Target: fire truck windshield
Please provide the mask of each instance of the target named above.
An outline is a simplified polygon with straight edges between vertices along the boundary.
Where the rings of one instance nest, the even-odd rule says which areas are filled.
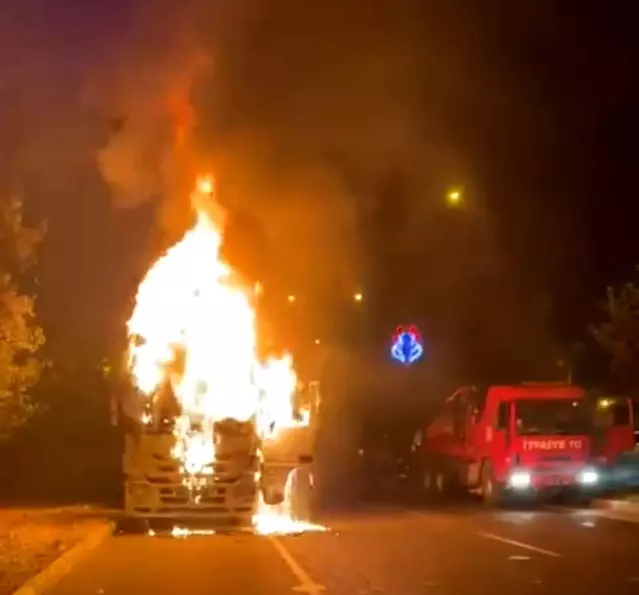
[[[567,399],[545,398],[518,399],[515,404],[515,414],[517,433],[524,436],[533,435],[561,435],[586,434],[590,432],[591,419],[586,406],[577,401]]]

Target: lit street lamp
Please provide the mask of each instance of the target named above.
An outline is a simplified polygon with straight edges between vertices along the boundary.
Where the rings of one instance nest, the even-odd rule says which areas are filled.
[[[296,299],[295,295],[294,295],[290,294],[292,295],[288,295],[287,299],[289,303],[294,303]]]
[[[354,294],[353,298],[355,302],[361,302],[363,299],[363,294],[358,292]]]
[[[462,201],[463,195],[461,188],[451,188],[446,195],[447,204],[452,207],[458,207]]]

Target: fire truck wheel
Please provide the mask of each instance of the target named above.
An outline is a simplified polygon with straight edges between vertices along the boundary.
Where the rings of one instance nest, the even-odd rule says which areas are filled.
[[[488,506],[496,506],[502,503],[503,497],[503,487],[495,480],[491,464],[487,462],[482,466],[482,480],[481,482],[482,496],[484,504]]]
[[[577,492],[570,495],[568,499],[568,503],[573,506],[581,508],[586,508],[590,507],[593,499],[591,495]]]
[[[426,496],[435,500],[439,500],[449,495],[451,486],[450,478],[443,465],[432,464],[431,466],[424,471],[423,480],[423,485]]]
[[[433,478],[431,473],[428,469],[424,471],[422,477],[422,486],[425,494],[429,496],[432,491],[433,487]]]
[[[437,483],[437,472],[433,469],[429,468],[424,470],[423,477],[423,487],[426,498],[432,499],[436,498],[439,494]]]
[[[447,477],[443,470],[439,469],[435,474],[434,480],[436,493],[440,496],[443,496],[447,493],[448,483]]]
[[[277,505],[281,504],[284,500],[284,492],[274,489],[263,489],[263,497],[264,503],[270,506]]]

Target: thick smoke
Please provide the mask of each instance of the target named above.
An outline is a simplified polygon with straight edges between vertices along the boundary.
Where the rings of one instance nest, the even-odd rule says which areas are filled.
[[[185,185],[197,166],[212,168],[218,180],[219,200],[234,213],[256,220],[273,249],[273,255],[295,286],[341,280],[345,286],[358,283],[361,244],[357,229],[363,215],[376,204],[379,186],[391,172],[398,171],[413,181],[412,228],[420,228],[417,220],[424,214],[429,186],[438,186],[455,165],[441,145],[435,153],[426,142],[424,111],[423,47],[416,3],[382,3],[343,2],[301,3],[289,1],[267,2],[245,0],[241,2],[161,3],[147,9],[142,3],[110,66],[112,71],[95,93],[120,121],[97,161],[119,205],[131,205],[158,197],[164,200],[186,196]],[[180,208],[174,205],[168,210],[181,226]]]
[[[229,213],[228,255],[244,269],[287,292],[313,294],[327,292],[349,295],[360,284],[373,295],[376,270],[394,270],[416,296],[406,316],[425,310],[430,318],[462,320],[469,307],[468,271],[504,255],[496,246],[493,218],[472,215],[485,172],[475,168],[487,138],[515,123],[518,136],[527,137],[535,123],[510,85],[504,57],[496,51],[482,11],[460,2],[329,0],[321,3],[290,0],[198,0],[170,1],[119,0],[95,6],[71,0],[53,17],[31,9],[27,0],[18,17],[0,22],[1,60],[16,55],[21,59],[4,63],[0,115],[4,135],[0,140],[2,183],[10,178],[46,205],[46,215],[54,219],[46,256],[53,262],[42,284],[83,285],[77,301],[94,304],[83,274],[97,274],[118,249],[121,261],[129,258],[133,244],[148,241],[131,222],[138,215],[107,208],[107,199],[119,207],[158,206],[157,228],[168,234],[164,244],[183,232],[193,216],[187,197],[197,171],[212,170],[217,177],[220,200]],[[470,206],[466,224],[475,228],[473,234],[460,233],[458,223],[441,221],[442,201],[447,186],[461,182],[467,186]],[[451,249],[451,237],[470,237],[472,249]],[[99,257],[77,247],[100,241]],[[113,308],[114,297],[105,292],[99,311]],[[405,314],[387,309],[393,324]],[[76,307],[68,300],[69,315],[76,317]]]

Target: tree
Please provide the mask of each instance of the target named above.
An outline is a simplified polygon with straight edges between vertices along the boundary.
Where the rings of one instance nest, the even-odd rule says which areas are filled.
[[[35,319],[35,299],[30,290],[34,280],[30,274],[35,263],[36,249],[44,237],[45,227],[29,228],[23,225],[22,202],[15,199],[0,200],[0,442],[6,441],[15,429],[25,424],[39,410],[29,395],[29,391],[40,379],[44,364],[37,354],[45,341],[44,332]]]
[[[620,389],[626,390],[639,388],[639,288],[632,283],[628,283],[618,290],[609,287],[607,291],[607,301],[604,308],[608,319],[600,324],[591,326],[593,335],[598,343],[611,357],[611,371],[618,381]]]

